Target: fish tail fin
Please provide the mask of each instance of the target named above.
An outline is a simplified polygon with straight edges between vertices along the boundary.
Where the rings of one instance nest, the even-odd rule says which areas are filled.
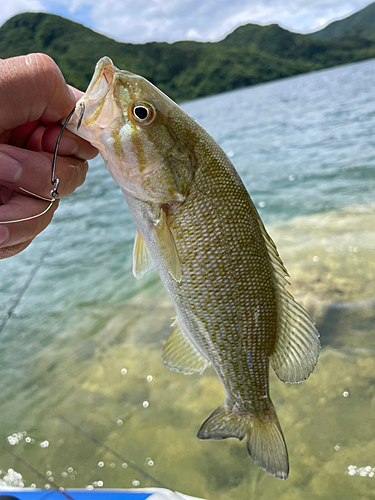
[[[198,432],[198,439],[206,439],[219,440],[233,437],[241,440],[247,435],[247,449],[250,456],[255,463],[268,473],[280,479],[288,479],[289,467],[288,454],[283,434],[274,409],[271,402],[269,414],[265,420],[253,415],[239,415],[230,410],[224,403],[212,413],[202,425]]]
[[[266,421],[256,417],[252,421],[252,426],[248,435],[247,444],[247,449],[249,454],[255,463],[261,467],[267,472],[280,479],[287,479],[289,472],[289,465],[288,454],[283,434],[275,411],[273,417]]]

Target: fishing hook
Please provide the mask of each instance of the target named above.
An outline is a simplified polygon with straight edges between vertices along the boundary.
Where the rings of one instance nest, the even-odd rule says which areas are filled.
[[[55,201],[59,198],[59,194],[58,190],[60,182],[59,178],[55,178],[56,164],[57,159],[58,149],[63,133],[65,129],[72,117],[75,111],[75,106],[64,122],[61,129],[57,139],[54,151],[52,165],[51,183],[53,188],[50,192],[51,199],[46,198],[39,195],[31,192],[21,187],[19,187],[20,190],[36,198],[50,202],[50,205],[42,212],[36,215],[21,219],[17,220],[7,221],[0,221],[0,225],[5,224],[9,224],[13,223],[22,222],[34,219],[43,215],[50,209]],[[82,120],[85,108],[84,104],[82,102],[81,107],[81,112],[77,127],[77,131]]]
[[[75,106],[66,119],[63,124],[56,142],[53,158],[52,166],[52,170],[51,183],[54,187],[54,189],[50,192],[52,199],[57,199],[59,196],[58,189],[60,182],[60,180],[55,178],[55,174],[56,164],[58,149],[62,136],[63,133],[66,127],[73,115],[75,111]]]
[[[81,110],[77,125],[77,132],[80,127],[82,122],[82,121],[85,110],[85,104],[82,102],[81,104],[80,102]]]

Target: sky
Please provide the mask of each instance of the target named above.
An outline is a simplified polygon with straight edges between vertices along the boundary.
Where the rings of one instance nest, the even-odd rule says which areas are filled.
[[[372,2],[368,0],[220,0],[12,0],[3,3],[0,13],[0,25],[16,14],[24,12],[46,12],[59,15],[80,23],[98,32],[122,42],[142,43],[150,41],[161,41],[172,42],[178,40],[216,41],[223,38],[238,26],[249,23],[264,24],[277,23],[283,27],[295,32],[306,33],[318,30],[334,20],[343,18],[361,9]]]

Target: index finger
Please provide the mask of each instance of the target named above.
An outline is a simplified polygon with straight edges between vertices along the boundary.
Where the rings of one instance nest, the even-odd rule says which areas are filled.
[[[45,123],[54,123],[67,116],[75,105],[78,95],[70,89],[56,63],[48,56],[44,54],[29,54],[29,55],[0,60],[0,134],[29,122],[40,120]]]

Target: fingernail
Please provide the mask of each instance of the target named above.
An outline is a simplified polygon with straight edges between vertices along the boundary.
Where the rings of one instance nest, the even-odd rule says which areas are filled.
[[[22,166],[17,160],[10,156],[4,153],[0,152],[0,180],[7,182],[13,183],[20,179],[22,172]]]
[[[68,137],[62,137],[61,141],[60,142],[58,150],[59,154],[64,155],[75,155],[78,151],[78,146],[77,142],[73,139]]]
[[[9,237],[9,233],[7,228],[5,226],[1,226],[0,224],[0,245],[6,241]]]

